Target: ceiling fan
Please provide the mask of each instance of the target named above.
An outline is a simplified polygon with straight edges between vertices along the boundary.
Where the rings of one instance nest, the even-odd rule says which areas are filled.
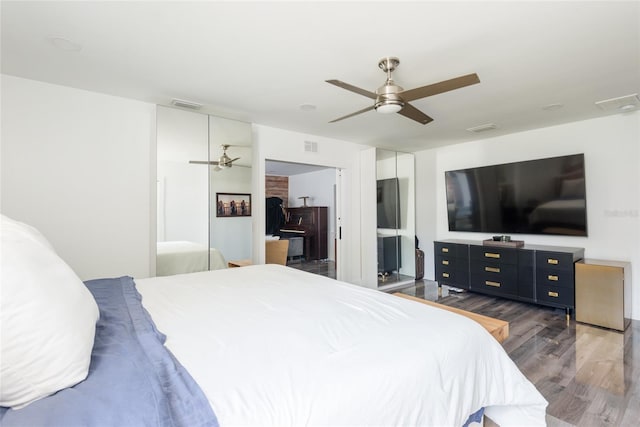
[[[240,159],[239,157],[232,159],[227,155],[226,150],[231,146],[228,144],[222,144],[221,147],[223,149],[223,153],[217,161],[200,161],[192,160],[188,162],[191,164],[206,164],[215,166],[214,171],[219,171],[225,168],[231,168],[234,162]]]
[[[326,82],[367,97],[373,99],[376,103],[366,108],[331,121],[333,123],[374,109],[381,113],[398,113],[408,118],[416,121],[424,125],[432,121],[433,119],[408,103],[414,100],[435,95],[479,83],[478,75],[474,73],[409,90],[405,90],[393,81],[391,74],[398,66],[400,62],[397,57],[386,57],[380,60],[378,66],[388,75],[385,83],[374,92],[368,91],[338,80],[326,80]]]

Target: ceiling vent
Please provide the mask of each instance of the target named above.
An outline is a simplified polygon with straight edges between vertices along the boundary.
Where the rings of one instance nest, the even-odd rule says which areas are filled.
[[[317,142],[313,141],[304,141],[304,151],[307,152],[317,152],[318,146]]]
[[[185,108],[195,110],[199,110],[203,105],[201,104],[189,101],[177,99],[172,99],[171,104],[177,107]]]
[[[638,94],[633,94],[624,96],[595,102],[596,106],[605,111],[620,112],[635,110],[640,107],[640,98],[638,98]]]
[[[486,123],[488,124],[484,124],[466,129],[467,131],[475,133],[478,133],[486,131],[493,130],[497,128],[497,125],[493,123]]]

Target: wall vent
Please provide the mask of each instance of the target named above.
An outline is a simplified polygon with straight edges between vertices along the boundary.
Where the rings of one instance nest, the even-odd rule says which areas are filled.
[[[305,141],[304,150],[306,152],[317,152],[317,142],[311,141]]]
[[[465,129],[470,132],[477,133],[496,129],[497,125],[493,123],[488,123]]]
[[[640,99],[637,94],[633,94],[624,96],[595,102],[596,106],[605,111],[615,111],[622,112],[634,110],[640,107]]]
[[[190,109],[194,110],[198,110],[204,105],[197,103],[193,102],[179,99],[172,99],[171,104],[178,107]]]

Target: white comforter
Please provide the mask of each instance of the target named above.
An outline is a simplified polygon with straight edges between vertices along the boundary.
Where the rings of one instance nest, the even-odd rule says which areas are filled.
[[[518,369],[497,341],[478,324],[462,316],[387,294],[276,265],[261,265],[200,273],[136,280],[145,306],[161,331],[167,334],[167,346],[187,369],[205,392],[222,426],[231,425],[364,425],[461,426],[471,413],[485,406],[487,415],[502,426],[544,425],[546,401]]]
[[[207,246],[192,242],[186,241],[167,241],[165,242],[157,242],[156,273],[159,276],[166,276],[178,274],[220,269],[227,268],[226,262],[220,251],[214,248],[207,250]]]

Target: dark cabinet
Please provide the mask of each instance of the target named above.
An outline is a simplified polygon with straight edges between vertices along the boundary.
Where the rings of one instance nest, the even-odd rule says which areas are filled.
[[[446,285],[501,297],[567,309],[567,313],[575,307],[575,263],[584,257],[584,249],[536,245],[526,245],[520,248],[485,245],[480,242],[461,240],[434,241],[435,279],[439,285]]]
[[[464,245],[446,242],[434,242],[435,264],[435,271],[437,283],[463,289],[469,289],[469,249],[468,245]]]
[[[575,307],[575,269],[573,257],[570,253],[565,253],[549,251],[537,251],[536,256],[537,299],[548,305],[561,307],[566,306]]]
[[[401,236],[377,236],[377,243],[378,265],[378,273],[385,273],[389,274],[400,269],[402,266],[401,250],[400,243]]]
[[[517,294],[518,273],[517,262],[517,252],[502,248],[498,248],[470,245],[471,262],[470,277],[470,289],[501,296],[507,295],[516,296]]]
[[[535,289],[534,285],[535,271],[535,251],[530,250],[518,249],[518,289],[517,293],[519,300],[535,302]]]

